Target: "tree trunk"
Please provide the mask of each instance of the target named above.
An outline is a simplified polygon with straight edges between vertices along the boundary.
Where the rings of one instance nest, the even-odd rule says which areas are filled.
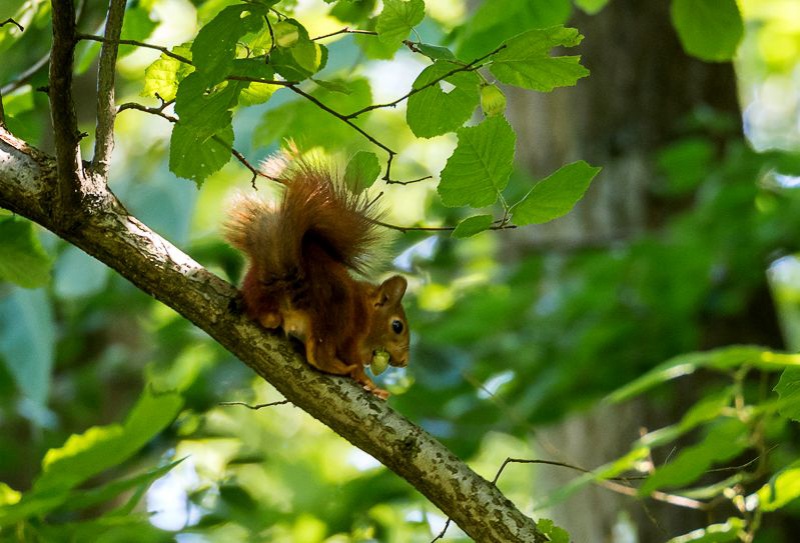
[[[520,163],[536,178],[543,177],[567,162],[582,159],[604,168],[584,198],[572,213],[551,223],[515,234],[511,242],[519,254],[539,247],[602,247],[616,240],[626,240],[660,223],[669,212],[648,196],[656,175],[653,162],[654,152],[675,138],[679,123],[697,109],[704,106],[735,115],[739,114],[735,74],[730,64],[708,64],[688,57],[682,50],[670,21],[668,1],[615,0],[596,16],[577,14],[572,24],[586,37],[580,47],[582,63],[591,70],[591,77],[581,80],[575,88],[565,88],[545,95],[510,91],[510,116],[518,134]],[[568,527],[574,541],[585,543],[616,541],[664,541],[664,524],[671,534],[694,516],[686,510],[659,511],[657,527],[644,503],[592,486],[548,513],[559,525]],[[537,435],[540,441],[554,447],[565,461],[591,469],[622,455],[639,435],[639,428],[660,422],[643,400],[619,406],[600,406],[587,413],[575,415]],[[535,488],[538,495],[546,487],[555,489],[575,477],[575,473],[550,467],[538,470]],[[547,450],[542,457],[553,456]]]

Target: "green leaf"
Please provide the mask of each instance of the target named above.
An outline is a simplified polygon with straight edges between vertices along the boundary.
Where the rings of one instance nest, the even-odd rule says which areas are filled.
[[[656,490],[664,488],[676,488],[692,482],[705,473],[713,464],[727,461],[739,455],[748,445],[748,426],[737,418],[728,418],[713,426],[706,437],[698,444],[685,448],[670,462],[657,468],[655,472],[645,481],[639,489],[639,494],[645,496]]]
[[[594,167],[583,161],[579,161],[562,167],[554,173],[538,182],[520,201],[511,208],[512,219],[513,223],[519,226],[545,223],[567,214],[583,196],[592,180],[602,168]]]
[[[706,61],[719,62],[729,61],[733,58],[744,33],[743,21],[735,0],[673,0],[671,8],[671,18],[684,50],[689,54]]]
[[[300,23],[293,19],[287,19],[284,23],[295,27],[298,36],[291,47],[279,47],[273,50],[270,56],[270,65],[281,75],[289,81],[301,81],[307,79],[325,67],[328,53],[327,48],[310,39],[307,30]]]
[[[384,0],[384,7],[377,19],[376,29],[380,40],[385,43],[397,43],[398,47],[402,41],[406,39],[413,28],[423,20],[425,13],[425,6],[423,0]]]
[[[572,9],[570,0],[533,1],[529,0],[493,0],[480,3],[478,8],[461,30],[458,51],[458,58],[475,59],[491,51],[507,39],[533,28],[544,28],[566,23],[570,16]]]
[[[700,425],[715,419],[729,406],[733,395],[733,389],[729,387],[717,393],[707,395],[690,408],[678,424],[674,424],[648,433],[639,439],[638,443],[644,446],[652,448],[671,442]]]
[[[10,281],[25,288],[34,288],[43,286],[49,283],[51,276],[52,261],[43,248],[38,238],[32,223],[25,219],[12,217],[0,220],[0,275],[0,281]]]
[[[748,505],[755,504],[754,500],[757,499],[758,508],[763,511],[768,512],[777,510],[800,497],[800,461],[796,461],[774,474],[767,483],[762,486],[756,493],[750,495],[747,499]]]
[[[368,188],[373,184],[380,174],[381,168],[378,157],[374,153],[363,151],[358,151],[350,160],[347,165],[344,178],[346,184],[353,192],[358,193]]]
[[[516,136],[511,126],[503,116],[489,117],[477,126],[458,129],[458,144],[442,172],[438,190],[444,205],[451,207],[463,206],[482,207],[490,205],[496,201],[499,194],[506,186],[513,168]]]
[[[722,543],[739,540],[739,533],[746,528],[744,519],[736,517],[731,517],[724,523],[712,524],[708,526],[671,539],[666,543]]]
[[[149,470],[139,475],[119,480],[115,480],[100,487],[84,490],[73,491],[63,505],[58,508],[62,511],[68,511],[82,509],[109,502],[117,496],[133,488],[150,485],[155,480],[165,475],[185,459],[180,459],[164,466]]]
[[[210,175],[221,169],[230,159],[234,136],[233,128],[229,125],[220,132],[205,138],[199,137],[193,127],[179,123],[173,127],[170,143],[170,159],[169,164],[170,170],[177,176],[193,180],[199,185]]]
[[[492,57],[490,70],[502,83],[547,93],[557,87],[575,85],[578,79],[589,75],[589,71],[579,63],[580,56],[550,56],[550,50],[557,46],[571,47],[579,44],[584,37],[575,29],[556,26],[544,29],[534,29],[514,37],[505,42],[505,47]]]
[[[569,543],[570,541],[569,535],[567,531],[555,525],[555,524],[552,520],[541,518],[536,523],[537,529],[547,536],[549,541],[552,543]]]
[[[328,149],[354,137],[354,130],[306,99],[288,101],[277,107],[268,110],[254,132],[253,139],[256,146],[267,146],[284,138],[292,138],[305,148],[319,146]],[[351,112],[369,105],[373,102],[369,82],[363,78],[356,78],[343,83],[352,91],[348,94],[332,92],[320,87],[313,90],[311,95],[336,111]]]
[[[216,83],[223,80],[230,73],[236,54],[236,46],[241,37],[250,32],[258,32],[261,28],[266,10],[264,6],[254,3],[230,5],[218,13],[214,18],[201,28],[191,47],[192,59],[197,71],[203,74],[205,80],[211,83]]]
[[[482,85],[480,91],[480,102],[483,113],[487,116],[504,115],[506,108],[506,98],[502,91],[495,85]]]
[[[731,346],[713,350],[690,353],[677,356],[659,365],[647,373],[609,395],[609,399],[614,402],[624,401],[640,394],[658,385],[679,377],[692,374],[699,369],[708,368],[726,372],[747,365],[766,371],[778,371],[794,367],[800,367],[800,354],[789,354],[766,351],[762,348],[749,346]]]
[[[55,331],[51,306],[43,289],[27,290],[14,288],[6,298],[0,299],[0,353],[21,392],[39,408],[44,409],[46,405],[50,387],[51,371],[54,359]]]
[[[657,160],[660,170],[666,174],[668,183],[664,190],[665,194],[674,195],[685,194],[695,189],[708,175],[714,161],[714,149],[711,140],[704,138],[688,138],[679,141],[667,147],[659,152]]]
[[[237,103],[238,95],[247,83],[241,83],[225,82],[207,94],[207,83],[201,73],[193,72],[181,81],[176,97],[175,110],[180,119],[179,125],[193,130],[196,139],[203,141],[220,132],[231,125],[232,116],[231,110]]]
[[[283,87],[279,85],[275,85],[264,83],[250,82],[248,83],[242,83],[242,87],[238,100],[239,104],[247,106],[263,103],[269,100],[275,92]],[[236,59],[233,64],[232,72],[236,75],[267,80],[272,80],[275,74],[273,70],[267,65],[260,61],[255,59]]]
[[[494,220],[492,215],[476,215],[465,219],[460,222],[452,233],[452,237],[457,238],[464,238],[473,236],[490,228]]]
[[[422,54],[433,60],[456,60],[456,57],[452,51],[446,47],[426,44],[422,43],[418,43],[414,45]]]
[[[120,464],[131,457],[172,422],[183,405],[183,398],[177,393],[155,393],[148,388],[140,398],[123,425],[116,424],[91,428],[82,434],[73,434],[61,448],[51,449],[47,452],[42,462],[42,473],[35,482],[33,488],[35,492],[56,492],[70,489],[109,468]]]
[[[196,69],[191,65],[184,63],[162,53],[161,57],[146,68],[144,87],[140,95],[147,97],[153,97],[160,96],[163,100],[168,101],[175,99],[180,82]],[[191,60],[191,51],[187,45],[173,47],[172,52],[185,58]]]
[[[586,13],[590,15],[594,15],[603,9],[609,0],[575,0],[575,4],[580,8]]]
[[[778,393],[781,401],[779,410],[780,414],[792,420],[800,422],[800,368],[787,368],[780,377],[779,381],[774,390]]]
[[[471,116],[479,101],[479,76],[473,72],[458,72],[447,77],[443,80],[453,87],[446,93],[441,82],[429,86],[409,97],[407,111],[407,123],[417,137],[428,138],[453,131],[462,126]],[[438,61],[422,71],[413,84],[414,90],[424,87],[460,66],[446,61]]]

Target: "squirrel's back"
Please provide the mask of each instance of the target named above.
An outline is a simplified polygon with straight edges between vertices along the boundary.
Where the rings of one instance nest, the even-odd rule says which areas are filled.
[[[263,280],[287,278],[304,270],[304,255],[322,250],[333,260],[358,273],[364,273],[377,266],[383,240],[377,220],[380,214],[364,193],[355,194],[323,167],[302,160],[286,164],[278,179],[285,187],[282,199],[279,203],[266,202],[255,196],[241,196],[233,202],[226,226],[226,237],[231,244],[245,252]]]

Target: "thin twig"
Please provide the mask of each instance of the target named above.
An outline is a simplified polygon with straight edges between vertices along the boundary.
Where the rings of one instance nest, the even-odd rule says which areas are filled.
[[[386,179],[385,180],[387,184],[409,185],[423,181],[434,178],[430,175],[429,175],[415,179],[406,181],[401,181]]]
[[[428,83],[419,87],[413,89],[403,96],[391,102],[380,104],[375,104],[365,107],[350,114],[344,116],[345,119],[353,119],[369,111],[382,108],[394,107],[411,96],[436,84],[450,76],[463,71],[473,71],[483,67],[479,63],[496,54],[507,46],[504,44],[496,48],[492,51],[466,64],[457,67],[436,78]]]
[[[162,104],[157,107],[149,107],[133,102],[122,104],[117,111],[118,113],[128,109],[136,110],[155,115],[160,117],[172,123],[179,123],[179,118],[164,112],[165,108],[174,103],[174,100],[166,101],[162,100]],[[257,177],[261,176],[274,181],[276,179],[261,171],[250,163],[243,154],[234,148],[230,147],[231,154],[253,174],[251,181],[254,189]],[[227,142],[218,136],[214,134],[213,139],[224,146],[228,146]]]
[[[243,406],[248,408],[252,410],[257,410],[268,407],[287,404],[292,403],[288,400],[277,401],[268,403],[253,405],[248,404],[244,402],[237,401],[223,402],[219,402],[219,406]]]
[[[192,65],[191,60],[178,54],[172,52],[166,47],[147,43],[135,40],[124,39],[110,40],[105,37],[87,34],[78,34],[76,39],[83,40],[89,40],[101,42],[108,42],[115,43],[119,45],[130,45],[157,50],[170,57],[186,64]]]
[[[24,27],[12,18],[9,18],[4,21],[0,23],[0,27],[2,27],[8,24],[13,24],[18,28],[20,32],[24,32]]]
[[[351,29],[348,26],[338,31],[312,38],[312,41],[321,40],[330,37],[342,34],[352,34],[371,35],[376,36],[379,34],[375,31]]]
[[[274,85],[289,87],[293,85],[297,85],[300,83],[296,81],[272,80],[266,79],[247,76],[234,75],[230,75],[225,78],[228,80],[237,81],[250,82]]]
[[[377,225],[404,233],[412,231],[444,232],[449,231],[453,231],[457,228],[454,226],[400,226],[387,223],[380,221],[372,221]],[[487,230],[504,230],[517,228],[517,225],[505,224],[497,224],[488,228]]]
[[[98,82],[97,111],[94,156],[92,162],[92,168],[102,179],[106,179],[109,171],[111,156],[114,146],[114,122],[117,111],[115,105],[115,91],[114,87],[117,55],[118,55],[118,42],[122,27],[126,4],[126,0],[110,0],[105,27],[105,38],[102,44],[98,67]]]

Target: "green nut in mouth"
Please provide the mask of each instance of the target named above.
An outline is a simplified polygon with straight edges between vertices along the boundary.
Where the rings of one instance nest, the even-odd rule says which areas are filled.
[[[373,353],[373,355],[370,366],[371,370],[374,375],[379,375],[385,371],[389,364],[390,356],[386,350],[382,349],[376,349]]]

